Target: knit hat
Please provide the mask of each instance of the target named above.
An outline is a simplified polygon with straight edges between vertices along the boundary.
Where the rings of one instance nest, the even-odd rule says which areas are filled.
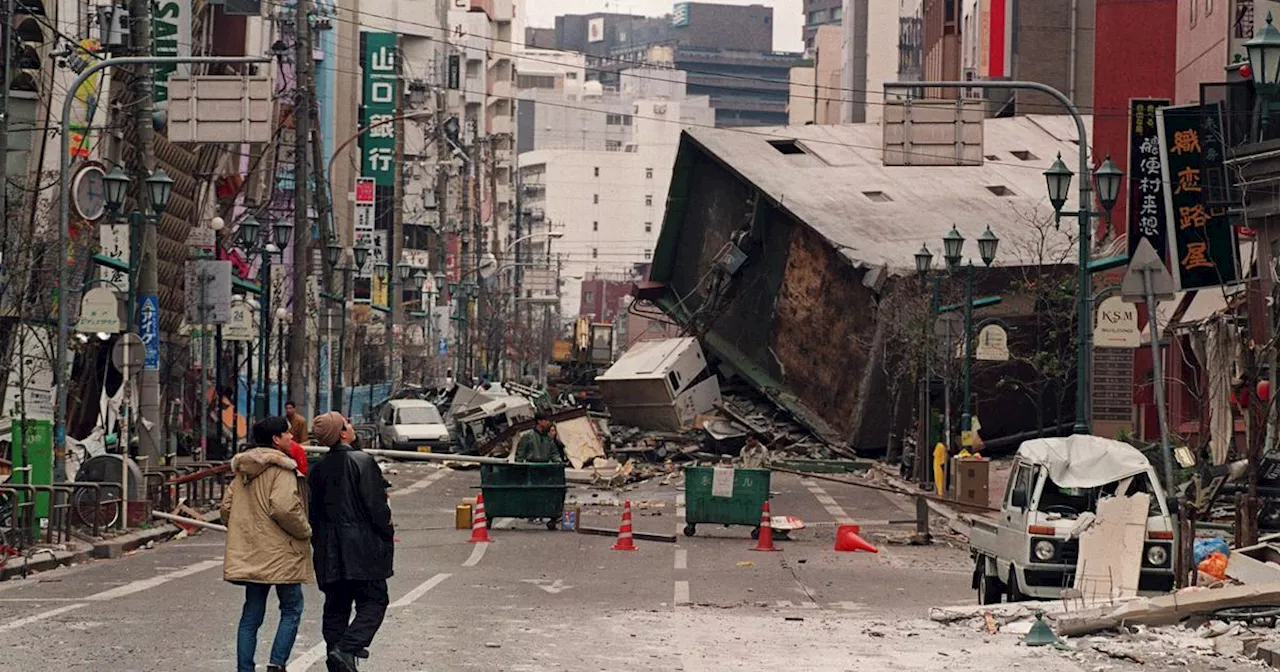
[[[316,417],[313,422],[311,434],[313,439],[322,446],[332,447],[340,442],[341,435],[347,424],[346,418],[340,412],[332,411]]]

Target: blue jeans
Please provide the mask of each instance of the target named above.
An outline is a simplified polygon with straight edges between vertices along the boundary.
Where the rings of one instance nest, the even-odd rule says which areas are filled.
[[[268,584],[245,584],[245,601],[240,619],[237,640],[237,672],[253,672],[255,668],[254,661],[258,631],[264,620],[268,596],[272,586]],[[280,606],[281,616],[270,654],[269,664],[283,666],[288,662],[296,637],[303,610],[303,593],[301,584],[280,584],[275,586]]]

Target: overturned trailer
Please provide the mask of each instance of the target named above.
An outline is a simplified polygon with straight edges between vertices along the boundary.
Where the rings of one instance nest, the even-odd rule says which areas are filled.
[[[720,400],[719,382],[709,368],[701,347],[694,337],[638,342],[602,375],[597,376],[596,380],[614,422],[647,430],[674,432],[691,425],[698,414],[710,412]]]

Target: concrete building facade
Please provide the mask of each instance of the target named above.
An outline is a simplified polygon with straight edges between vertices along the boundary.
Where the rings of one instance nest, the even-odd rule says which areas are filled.
[[[816,44],[817,33],[820,26],[829,25],[841,26],[844,13],[845,0],[803,0],[803,10],[805,19],[803,29],[803,35],[806,55],[810,55]]]

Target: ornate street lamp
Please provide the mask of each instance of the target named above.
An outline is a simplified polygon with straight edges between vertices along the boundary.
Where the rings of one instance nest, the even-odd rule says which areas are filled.
[[[279,250],[283,251],[288,245],[293,228],[293,224],[289,221],[283,218],[276,221],[273,227],[274,242]]]
[[[114,213],[119,211],[123,206],[128,189],[132,181],[130,177],[117,165],[112,171],[104,176],[106,203],[108,210]]]
[[[358,269],[362,269],[365,265],[367,261],[369,253],[369,248],[364,245],[358,245],[353,248],[353,255],[355,264]]]
[[[407,282],[413,275],[414,271],[414,267],[403,261],[397,263],[397,267],[399,278],[402,282]]]
[[[1280,88],[1280,31],[1274,27],[1272,13],[1268,12],[1265,24],[1257,34],[1244,45],[1248,55],[1252,80],[1260,94],[1270,97]]]
[[[985,265],[989,267],[992,263],[996,254],[999,242],[998,238],[988,226],[983,234],[979,237],[978,242],[980,255]]]
[[[251,214],[246,216],[239,225],[238,231],[240,244],[245,248],[255,246],[259,243],[260,237],[261,225],[255,217]]]
[[[335,270],[337,267],[342,255],[343,248],[338,243],[330,243],[326,248],[326,260],[331,270]]]
[[[1062,160],[1060,152],[1050,168],[1043,173],[1046,179],[1050,201],[1054,208],[1056,214],[1061,214],[1062,208],[1066,202],[1071,182],[1074,175]]]
[[[1099,195],[1099,199],[1104,209],[1109,215],[1117,201],[1124,174],[1112,160],[1110,155],[1107,155],[1103,163],[1095,172],[1095,179]]]
[[[952,270],[960,263],[961,259],[963,245],[965,240],[956,227],[953,224],[953,228],[943,238],[944,255],[948,268]]]
[[[153,211],[158,216],[162,214],[166,208],[170,199],[174,182],[161,167],[145,179]]]
[[[921,248],[915,255],[915,261],[916,269],[919,274],[923,274],[930,270],[932,265],[933,255],[926,245],[922,244]]]

